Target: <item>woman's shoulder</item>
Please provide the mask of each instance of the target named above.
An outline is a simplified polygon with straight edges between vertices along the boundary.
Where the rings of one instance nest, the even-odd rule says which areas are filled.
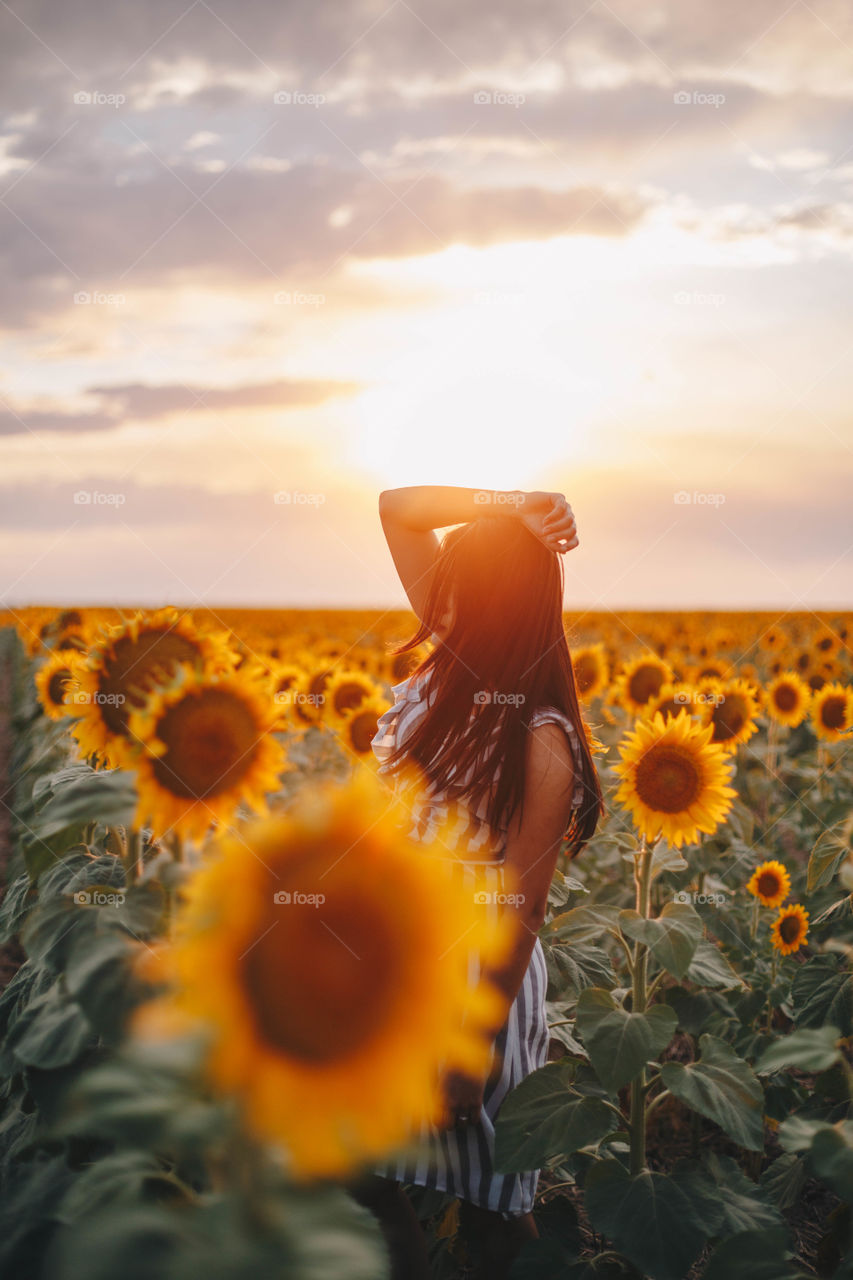
[[[575,766],[575,783],[573,791],[572,807],[577,808],[583,803],[584,785],[582,776],[581,747],[579,732],[572,719],[567,713],[558,708],[551,706],[544,706],[537,709],[530,718],[528,722],[528,727],[533,728],[546,723],[555,723],[559,725],[566,731],[569,741]]]
[[[550,722],[559,724],[566,729],[572,738],[577,738],[578,732],[576,725],[566,712],[552,705],[543,705],[536,709],[530,717],[528,723],[529,727]]]

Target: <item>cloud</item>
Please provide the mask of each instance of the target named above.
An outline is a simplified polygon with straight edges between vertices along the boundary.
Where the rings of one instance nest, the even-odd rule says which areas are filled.
[[[269,408],[298,408],[321,404],[334,397],[352,395],[361,389],[361,384],[354,382],[302,379],[279,379],[270,382],[229,387],[133,384],[89,387],[84,393],[99,398],[103,407],[100,411],[78,413],[52,409],[7,408],[0,412],[0,436],[22,434],[28,432],[58,432],[71,433],[113,430],[129,420],[149,420],[160,419],[174,413],[189,414],[238,409]]]
[[[5,313],[23,324],[40,307],[71,307],[73,294],[100,290],[127,298],[134,288],[199,277],[227,286],[268,280],[271,291],[285,288],[294,277],[318,283],[343,257],[393,257],[434,252],[454,243],[482,246],[511,240],[542,239],[568,234],[623,235],[639,224],[655,200],[621,184],[587,184],[555,190],[529,185],[461,189],[443,177],[429,175],[417,183],[381,182],[365,173],[301,166],[284,173],[243,170],[212,180],[184,167],[168,172],[159,167],[144,178],[116,187],[114,177],[63,176],[60,194],[52,175],[39,169],[9,195],[2,256]],[[344,226],[329,216],[344,206],[350,213]],[[33,281],[43,287],[34,301]],[[64,297],[58,281],[68,280]]]

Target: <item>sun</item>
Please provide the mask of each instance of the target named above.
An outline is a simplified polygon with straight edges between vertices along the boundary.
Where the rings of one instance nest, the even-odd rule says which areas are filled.
[[[608,406],[625,399],[642,374],[639,357],[614,362],[612,352],[594,336],[591,311],[600,325],[603,292],[590,277],[589,252],[578,244],[527,243],[476,249],[459,246],[427,256],[434,302],[396,313],[393,330],[370,348],[361,348],[360,378],[367,386],[340,411],[351,421],[346,436],[352,462],[386,484],[406,483],[403,477],[417,475],[419,483],[539,488],[542,474],[568,459],[576,464],[595,456],[591,429]],[[359,274],[422,287],[424,265],[416,259],[366,263]],[[553,283],[563,271],[572,284],[574,306]]]

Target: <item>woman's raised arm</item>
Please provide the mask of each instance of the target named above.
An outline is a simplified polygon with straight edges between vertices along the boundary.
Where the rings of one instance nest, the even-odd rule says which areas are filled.
[[[392,558],[413,611],[421,620],[439,544],[434,529],[469,522],[481,517],[504,517],[520,519],[551,550],[562,553],[578,545],[574,518],[564,495],[557,493],[491,490],[446,486],[423,485],[384,490],[379,494],[379,515]]]

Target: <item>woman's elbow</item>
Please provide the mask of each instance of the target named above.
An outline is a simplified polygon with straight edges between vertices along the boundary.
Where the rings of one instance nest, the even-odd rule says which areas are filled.
[[[534,898],[529,900],[523,893],[516,896],[521,900],[516,903],[516,911],[523,926],[532,933],[538,934],[545,922],[547,915],[547,899]]]

